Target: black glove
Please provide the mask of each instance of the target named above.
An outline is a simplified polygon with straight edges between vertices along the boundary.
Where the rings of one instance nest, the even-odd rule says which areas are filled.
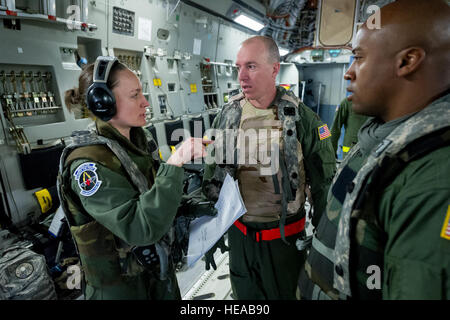
[[[221,253],[223,253],[230,250],[231,249],[227,246],[225,244],[224,236],[222,236],[216,243],[205,255],[205,268],[206,270],[210,270],[210,266],[212,266],[214,270],[218,270],[214,259],[214,254],[218,247],[219,249],[220,247]]]
[[[208,200],[201,194],[195,196],[191,196],[183,195],[182,197],[181,204],[177,212],[177,216],[183,216],[191,218],[195,218],[200,217],[205,215],[214,216],[217,214],[217,210],[214,206],[214,202]]]
[[[193,218],[182,216],[180,216],[175,218],[173,226],[174,227],[175,239],[172,245],[171,251],[172,261],[176,269],[182,269],[185,264],[185,257],[187,256],[189,240],[189,227],[191,222]]]

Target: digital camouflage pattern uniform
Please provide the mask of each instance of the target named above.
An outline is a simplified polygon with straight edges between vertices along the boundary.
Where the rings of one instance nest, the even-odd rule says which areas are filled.
[[[344,158],[350,150],[358,141],[358,132],[364,122],[366,122],[369,117],[362,115],[357,114],[353,111],[352,107],[352,103],[346,99],[344,99],[336,112],[331,130],[331,140],[335,154],[338,149],[338,143],[341,133],[341,129],[344,125],[345,131],[344,138],[342,148]]]
[[[115,154],[106,145],[92,145],[78,148],[71,152],[65,160],[63,170],[60,174],[63,200],[68,207],[71,232],[76,242],[86,283],[85,299],[180,299],[180,293],[173,268],[169,265],[168,278],[162,281],[155,272],[144,268],[130,251],[131,246],[144,246],[157,243],[169,231],[181,200],[184,169],[162,163],[157,171],[148,149],[146,134],[142,128],[131,128],[129,141],[113,127],[107,123],[97,119],[96,124],[98,135],[109,139],[119,144],[146,179],[147,191],[141,193],[136,182],[132,179]]]
[[[6,249],[0,251],[0,300],[56,300],[57,296],[54,285],[47,266],[45,256],[36,253],[25,247],[26,244],[16,244]]]
[[[450,299],[450,182],[450,168],[448,161],[450,154],[450,95],[447,94],[416,114],[407,116],[394,127],[380,143],[366,153],[361,152],[364,148],[360,141],[350,152],[338,170],[330,188],[326,213],[322,217],[313,240],[311,250],[299,281],[301,297],[310,299]],[[370,119],[374,124],[377,119]],[[364,133],[362,128],[359,135]]]
[[[299,251],[294,242],[305,235],[303,228],[297,233],[286,235],[286,243],[282,238],[283,231],[300,222],[304,223],[305,213],[304,206],[306,185],[310,185],[314,209],[313,225],[317,222],[325,206],[325,197],[335,169],[335,158],[333,154],[329,136],[319,136],[319,128],[324,126],[317,115],[307,107],[292,93],[281,87],[277,87],[277,95],[267,110],[258,109],[251,105],[242,94],[232,97],[231,102],[225,105],[214,121],[212,128],[225,131],[226,143],[221,138],[214,141],[215,154],[223,149],[234,156],[235,160],[245,155],[245,163],[237,162],[214,163],[205,167],[203,190],[208,199],[216,200],[223,180],[227,173],[238,179],[241,192],[247,212],[235,225],[228,230],[230,253],[230,273],[232,288],[237,299],[295,299],[298,275],[305,258],[305,251]],[[250,163],[249,159],[261,152],[261,147],[278,143],[280,147],[279,159],[273,152],[267,155],[279,163],[279,170],[273,175],[260,174],[263,161]],[[242,148],[242,133],[232,134],[239,129],[245,130],[254,129],[258,130],[258,147],[252,151]],[[261,230],[279,230],[281,235],[272,240],[257,241]],[[261,129],[269,129],[279,133],[278,140],[261,135]],[[247,235],[241,229],[246,227]],[[285,225],[286,229],[278,227]],[[252,145],[250,140],[248,149]],[[286,214],[283,218],[283,210]]]

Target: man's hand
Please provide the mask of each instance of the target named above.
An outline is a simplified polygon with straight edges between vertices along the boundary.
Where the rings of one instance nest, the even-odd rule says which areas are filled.
[[[180,167],[184,164],[189,163],[191,160],[201,158],[207,156],[205,145],[213,142],[208,140],[204,140],[201,138],[193,138],[191,137],[182,143],[180,147],[176,150],[174,154],[171,155],[167,161],[167,164],[174,165]]]
[[[221,253],[223,253],[230,250],[231,249],[227,246],[225,244],[224,236],[222,236],[217,242],[205,255],[205,268],[206,270],[210,270],[211,265],[215,271],[217,268],[214,258],[214,254],[218,247],[219,249],[220,247]]]

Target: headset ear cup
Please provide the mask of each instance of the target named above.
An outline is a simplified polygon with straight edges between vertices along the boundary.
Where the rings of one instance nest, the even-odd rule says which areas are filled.
[[[96,116],[100,118],[101,120],[106,121],[110,120],[115,115],[117,111],[116,107],[116,103],[114,95],[108,87],[103,83],[93,83],[89,88],[87,92],[86,99],[87,106],[90,111]]]

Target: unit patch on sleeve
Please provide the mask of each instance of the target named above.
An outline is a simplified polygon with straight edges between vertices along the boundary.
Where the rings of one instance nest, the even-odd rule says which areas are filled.
[[[331,136],[331,134],[329,130],[327,125],[325,124],[319,127],[318,126],[318,131],[320,140],[323,140]]]
[[[446,216],[441,232],[441,237],[446,239],[449,240],[450,240],[450,206],[449,204]]]
[[[98,178],[98,176],[96,172],[97,168],[95,164],[96,163],[88,162],[84,163],[77,168],[74,173],[74,176],[77,181],[80,188],[80,194],[84,196],[91,196],[97,192],[102,182]]]

